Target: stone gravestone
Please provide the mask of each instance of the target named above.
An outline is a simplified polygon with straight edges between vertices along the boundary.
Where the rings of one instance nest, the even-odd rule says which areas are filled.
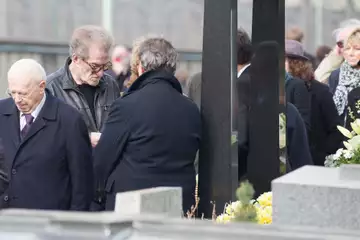
[[[115,211],[116,212],[122,215],[129,216],[144,214],[162,214],[168,217],[182,217],[182,191],[181,187],[158,187],[156,188],[146,189],[142,190],[119,193],[118,192],[116,196]]]
[[[349,230],[360,230],[360,165],[344,165],[339,168],[329,168],[314,166],[306,166],[279,178],[272,182],[273,200],[273,224],[286,224],[302,226],[313,226],[321,228],[325,228]]]

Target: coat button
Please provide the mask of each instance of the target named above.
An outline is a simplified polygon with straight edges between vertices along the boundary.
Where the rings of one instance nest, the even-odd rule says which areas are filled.
[[[4,197],[4,201],[7,202],[9,198],[6,194]]]
[[[16,169],[12,169],[12,173],[14,176],[17,172]]]

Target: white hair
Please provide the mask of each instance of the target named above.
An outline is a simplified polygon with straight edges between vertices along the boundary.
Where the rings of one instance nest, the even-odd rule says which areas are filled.
[[[91,25],[85,25],[75,29],[72,35],[69,45],[70,49],[69,50],[70,56],[74,54],[80,57],[85,59],[89,57],[89,47],[91,43],[99,43],[101,47],[105,52],[110,53],[112,49],[114,44],[114,40],[112,35],[108,31],[103,28],[99,26]]]
[[[163,69],[168,71],[174,74],[176,70],[177,61],[178,57],[178,53],[177,52],[170,42],[163,38],[158,37],[156,38],[149,38],[140,43],[139,48],[139,57],[141,64],[145,71],[155,70],[159,69]]]
[[[10,67],[10,68],[7,75],[9,80],[9,78],[12,78],[23,79],[30,80],[36,82],[45,81],[46,79],[46,73],[42,65],[33,59],[22,59],[17,61]]]
[[[333,31],[333,35],[336,40],[338,40],[338,37],[341,31],[348,28],[354,27],[360,27],[360,20],[353,18],[352,19],[348,19],[343,21],[339,24],[339,28],[338,28]]]

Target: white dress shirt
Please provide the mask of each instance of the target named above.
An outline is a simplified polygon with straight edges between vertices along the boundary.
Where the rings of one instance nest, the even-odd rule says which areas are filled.
[[[35,121],[44,105],[46,99],[46,95],[45,93],[40,103],[39,104],[31,114],[32,115],[34,119],[33,121]],[[26,119],[23,113],[20,113],[20,130],[21,132],[24,127],[25,127],[26,123]]]
[[[250,66],[250,62],[249,64],[245,65],[238,73],[237,77],[239,78],[244,71]]]

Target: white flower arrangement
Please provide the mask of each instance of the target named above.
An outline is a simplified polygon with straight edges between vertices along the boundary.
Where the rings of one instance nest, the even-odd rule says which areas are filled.
[[[346,137],[348,138],[348,141],[344,141],[343,143],[345,147],[345,149],[341,148],[337,150],[335,154],[330,155],[326,157],[324,165],[327,167],[337,167],[343,164],[360,164],[360,119],[356,119],[355,121],[350,124],[351,125],[352,131],[340,126],[337,127],[340,132]]]

